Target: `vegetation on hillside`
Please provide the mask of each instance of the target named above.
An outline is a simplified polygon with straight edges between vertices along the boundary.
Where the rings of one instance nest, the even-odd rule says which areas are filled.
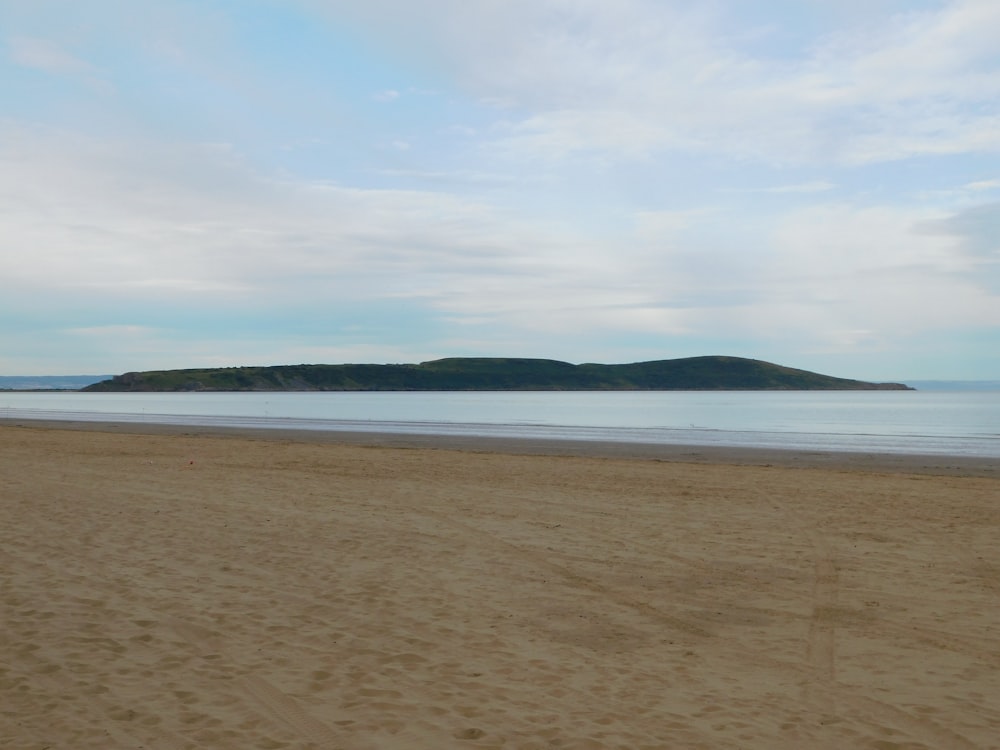
[[[578,365],[546,359],[490,358],[447,358],[416,364],[378,364],[300,365],[155,371],[126,373],[82,389],[88,391],[270,391],[575,390],[901,390],[908,386],[894,383],[880,384],[834,377],[745,358],[721,356],[698,357],[612,365],[590,363]]]

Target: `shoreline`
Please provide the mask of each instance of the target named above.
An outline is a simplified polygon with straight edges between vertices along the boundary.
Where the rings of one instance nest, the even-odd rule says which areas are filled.
[[[923,454],[848,452],[656,443],[400,433],[382,431],[312,430],[70,420],[0,418],[0,428],[24,427],[51,430],[87,431],[123,434],[203,436],[283,443],[318,443],[390,448],[442,450],[481,453],[663,461],[675,463],[710,464],[794,468],[1000,478],[1000,461],[990,457]]]

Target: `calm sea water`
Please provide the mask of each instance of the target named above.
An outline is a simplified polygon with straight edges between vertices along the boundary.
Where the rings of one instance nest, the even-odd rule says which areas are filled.
[[[1000,458],[1000,391],[876,391],[868,392],[559,392],[185,393],[90,394],[73,392],[37,393],[0,392],[0,417],[252,427],[596,440],[669,444],[742,446],[882,453],[913,453]]]

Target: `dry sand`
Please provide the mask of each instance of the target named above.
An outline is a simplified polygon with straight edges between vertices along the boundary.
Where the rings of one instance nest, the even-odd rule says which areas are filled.
[[[0,425],[0,747],[7,749],[366,748],[1000,748],[1000,484],[986,461],[974,477],[939,462],[729,455],[692,451],[637,458],[546,454],[537,446],[504,445],[506,452],[445,449],[433,441],[282,437],[157,434]]]

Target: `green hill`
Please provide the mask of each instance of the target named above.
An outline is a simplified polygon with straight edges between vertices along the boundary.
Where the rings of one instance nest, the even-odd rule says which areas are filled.
[[[909,390],[906,385],[895,383],[874,383],[833,377],[746,358],[719,355],[612,365],[590,364],[575,365],[557,360],[505,358],[447,358],[415,364],[378,364],[300,365],[131,372],[85,387],[84,391],[361,391],[590,390]]]

